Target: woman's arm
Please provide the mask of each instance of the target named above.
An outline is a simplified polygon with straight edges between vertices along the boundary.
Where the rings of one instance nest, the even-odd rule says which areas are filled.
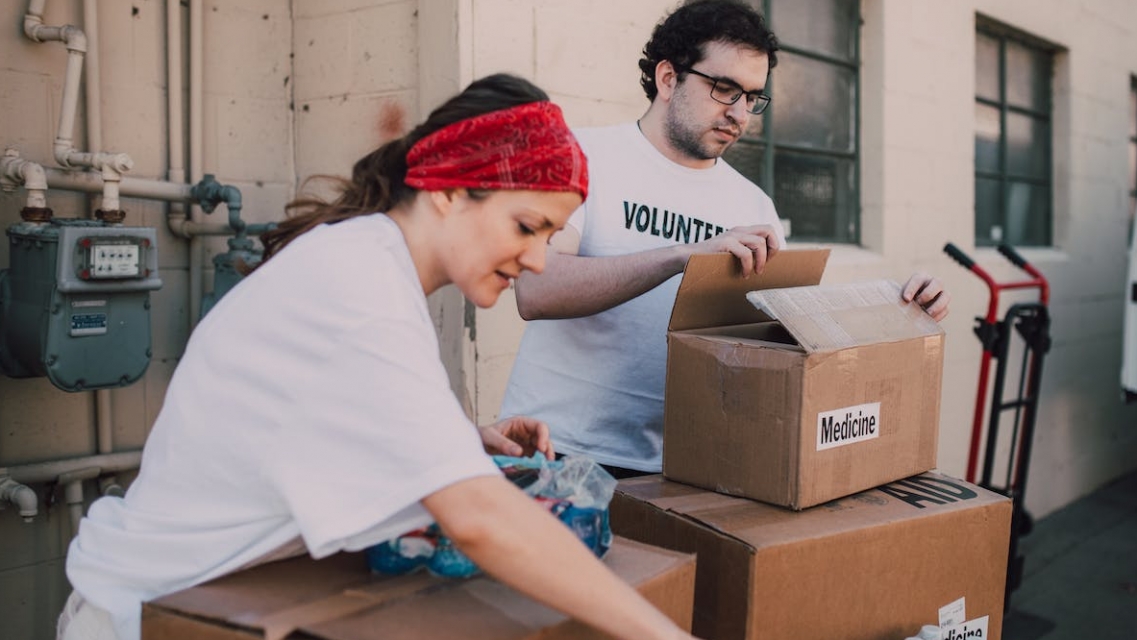
[[[422,503],[432,514],[442,529],[468,557],[489,574],[530,597],[595,627],[615,637],[630,640],[691,638],[629,586],[614,575],[561,523],[502,477],[479,477],[453,484],[424,498]]]

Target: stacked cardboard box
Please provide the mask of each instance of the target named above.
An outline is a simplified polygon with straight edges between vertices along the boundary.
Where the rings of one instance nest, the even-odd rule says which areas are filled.
[[[698,555],[694,632],[703,638],[763,640],[903,639],[929,623],[968,637],[999,638],[1011,511],[1008,499],[946,476],[927,473],[936,463],[944,332],[918,306],[901,304],[899,284],[883,282],[818,287],[828,251],[784,251],[771,260],[761,276],[743,280],[733,256],[696,256],[688,263],[670,320],[665,404],[663,477],[621,481],[612,508],[612,527],[621,535]]]
[[[212,640],[243,640],[300,637],[327,640],[399,640],[448,638],[510,640],[598,639],[607,637],[591,628],[570,619],[486,577],[463,580],[436,578],[423,573],[393,577],[372,574],[362,553],[342,554],[318,561],[305,557],[263,565],[175,593],[143,605],[142,634],[143,640],[207,639]],[[617,537],[603,562],[685,630],[691,627],[695,567],[694,557]]]
[[[785,251],[770,261],[761,277],[741,279],[733,255],[696,256],[691,259],[678,292],[670,324],[665,399],[663,472],[668,478],[716,491],[802,509],[935,468],[944,337],[942,329],[916,305],[901,305],[899,285],[885,281],[835,286],[814,286],[820,281],[828,251]]]
[[[943,623],[943,640],[956,628],[957,637],[1000,639],[1011,509],[1008,498],[939,474],[927,473],[799,512],[707,491],[654,476],[621,481],[612,505],[612,524],[620,535],[698,555],[693,632],[697,637],[718,640],[898,640],[915,635],[922,625]],[[948,617],[952,604],[956,607],[954,619]]]

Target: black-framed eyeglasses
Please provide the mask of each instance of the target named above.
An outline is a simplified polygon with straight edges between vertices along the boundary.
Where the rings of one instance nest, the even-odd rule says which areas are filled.
[[[763,113],[772,99],[761,91],[745,91],[732,81],[707,75],[692,68],[680,65],[674,65],[677,71],[691,73],[712,82],[710,96],[716,101],[722,104],[729,105],[735,104],[745,94],[747,112],[756,115]]]

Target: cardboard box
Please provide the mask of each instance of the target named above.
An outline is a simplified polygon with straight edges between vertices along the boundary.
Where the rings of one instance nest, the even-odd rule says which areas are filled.
[[[436,578],[424,573],[394,577],[374,575],[369,571],[364,554],[342,554],[318,561],[305,557],[263,565],[157,599],[143,606],[142,640],[249,640],[255,638],[317,638],[325,640],[386,640],[454,638],[498,640],[606,638],[597,631],[554,611],[485,576],[466,580]],[[603,562],[684,629],[690,629],[695,571],[695,557],[617,538]]]
[[[663,473],[668,478],[721,492],[801,509],[932,469],[936,463],[943,362],[943,330],[917,305],[902,305],[898,283],[879,281],[830,286],[803,286],[819,282],[828,251],[782,251],[770,261],[762,275],[743,280],[731,255],[695,256],[689,261],[675,301],[669,329],[664,425]]]
[[[1000,638],[1012,502],[1005,497],[944,475],[926,473],[801,512],[706,491],[653,476],[621,481],[611,505],[611,524],[619,535],[698,555],[693,633],[699,637],[720,640],[896,640],[915,635],[924,624],[939,624],[941,610],[963,598],[961,616],[973,631],[981,623],[987,627],[981,638]]]

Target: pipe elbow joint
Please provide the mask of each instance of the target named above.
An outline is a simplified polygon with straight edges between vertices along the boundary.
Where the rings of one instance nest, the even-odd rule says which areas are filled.
[[[38,513],[38,498],[34,491],[27,486],[6,478],[0,484],[0,501],[7,501],[17,506],[20,515],[26,522],[30,522]]]
[[[39,36],[40,30],[44,27],[42,17],[35,14],[28,13],[24,15],[23,27],[23,31],[26,37],[36,42],[42,42]]]
[[[20,168],[24,181],[24,185],[27,190],[47,191],[48,187],[46,173],[41,165],[31,162],[24,162]]]
[[[58,165],[70,169],[77,167],[72,162],[72,154],[74,150],[70,140],[57,138],[53,146],[53,155]]]
[[[221,200],[226,203],[229,216],[229,225],[233,230],[238,232],[243,231],[246,227],[246,222],[240,218],[240,214],[242,206],[242,197],[239,189],[231,185],[225,185],[222,190]]]
[[[87,38],[84,32],[77,27],[70,25],[66,25],[61,28],[61,38],[69,52],[87,53]]]

